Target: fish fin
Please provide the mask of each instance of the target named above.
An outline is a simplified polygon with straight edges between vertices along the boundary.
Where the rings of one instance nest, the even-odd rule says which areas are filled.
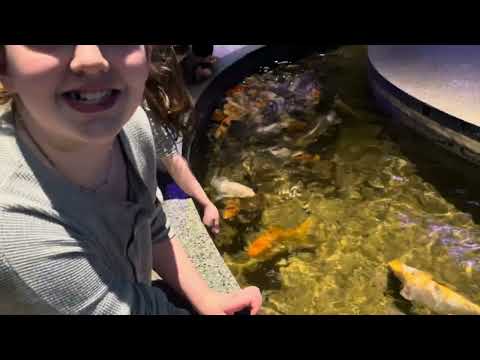
[[[406,299],[407,300],[412,301],[413,299],[412,295],[411,294],[411,290],[409,286],[408,285],[404,285],[404,286],[400,293],[402,297]]]
[[[211,177],[210,182],[210,183],[214,188],[214,185],[217,181],[218,183],[218,178],[216,174],[215,174]]]
[[[217,169],[215,169],[211,178],[210,182],[221,180],[224,177],[219,176],[220,169],[219,171],[218,167]]]
[[[226,177],[222,176],[221,176],[216,175],[212,177],[211,182],[215,182],[229,180]]]

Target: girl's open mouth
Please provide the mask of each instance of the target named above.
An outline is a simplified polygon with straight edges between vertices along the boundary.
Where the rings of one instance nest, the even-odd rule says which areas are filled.
[[[109,90],[93,91],[69,91],[62,94],[62,98],[66,101],[69,106],[75,110],[84,113],[91,113],[105,111],[113,107],[116,103],[122,91],[115,89],[107,89]]]

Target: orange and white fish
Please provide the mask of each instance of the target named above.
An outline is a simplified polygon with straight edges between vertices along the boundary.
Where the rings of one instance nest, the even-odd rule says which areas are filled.
[[[398,279],[402,282],[403,286],[401,294],[405,299],[417,302],[427,307],[431,310],[438,314],[469,315],[480,315],[480,307],[454,291],[434,281],[431,274],[427,273],[406,265],[398,260],[392,260],[388,265],[391,270]]]
[[[301,237],[305,236],[310,229],[314,221],[310,218],[308,218],[300,225],[292,229],[284,229],[277,227],[271,228],[263,233],[259,236],[251,243],[247,249],[248,256],[253,257],[257,257],[264,253],[264,252],[268,250],[277,242],[287,238],[296,236]]]

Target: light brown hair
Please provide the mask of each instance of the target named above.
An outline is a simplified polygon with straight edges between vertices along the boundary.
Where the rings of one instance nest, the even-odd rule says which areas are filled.
[[[188,133],[192,131],[189,113],[193,106],[190,96],[186,87],[183,75],[183,70],[178,61],[173,46],[169,45],[151,45],[151,64],[150,73],[146,85],[144,98],[145,100],[144,106],[149,114],[153,122],[166,127],[177,132]]]

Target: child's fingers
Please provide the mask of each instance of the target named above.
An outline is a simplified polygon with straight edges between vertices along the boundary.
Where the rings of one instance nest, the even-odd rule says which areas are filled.
[[[262,301],[262,296],[260,291],[258,287],[251,286],[244,289],[243,288],[243,292],[245,293],[245,295],[249,300],[251,308],[251,315],[253,315],[257,314],[261,307]]]
[[[227,313],[230,314],[237,312],[248,307],[252,308],[251,309],[250,314],[255,315],[260,309],[262,303],[262,299],[261,295],[260,290],[256,287],[251,286],[238,291],[232,294],[226,310]]]
[[[213,220],[213,224],[212,229],[215,234],[217,234],[221,231],[220,230],[219,218],[214,218]]]
[[[206,212],[203,217],[203,221],[204,225],[209,226],[207,227],[211,227],[213,224],[213,219],[209,216],[210,215]]]

